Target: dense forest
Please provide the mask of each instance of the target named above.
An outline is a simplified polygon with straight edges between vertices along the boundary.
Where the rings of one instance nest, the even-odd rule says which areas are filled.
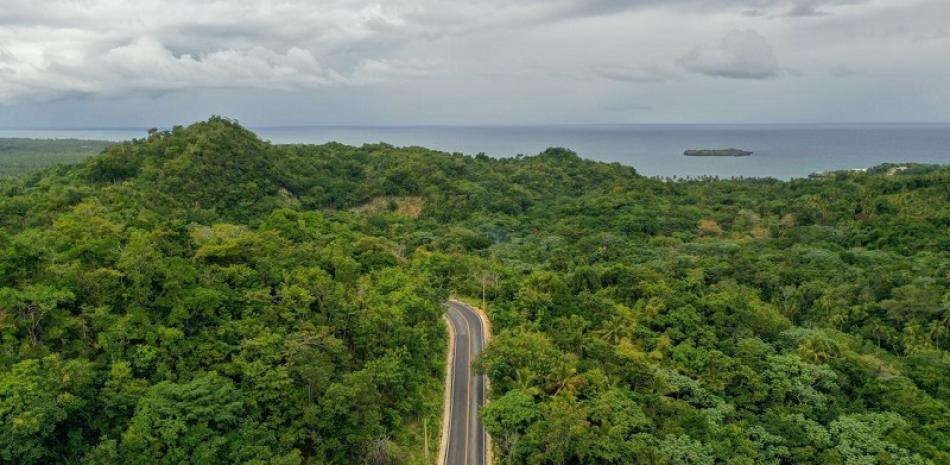
[[[950,166],[890,166],[786,182],[768,179],[674,181],[641,177],[632,167],[588,161],[565,149],[550,149],[536,156],[499,159],[385,145],[271,145],[228,119],[218,118],[110,146],[91,159],[0,182],[0,464],[358,464],[425,463],[421,425],[438,430],[446,342],[441,303],[450,295],[483,299],[496,334],[476,366],[492,380],[491,402],[482,412],[500,464],[612,464],[691,465],[734,464],[897,465],[950,464]]]

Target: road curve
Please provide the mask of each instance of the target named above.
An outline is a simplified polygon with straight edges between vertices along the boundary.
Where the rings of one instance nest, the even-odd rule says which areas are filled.
[[[444,453],[439,455],[445,459],[440,465],[487,465],[488,439],[479,414],[480,407],[484,405],[486,397],[486,381],[484,375],[475,375],[471,364],[484,347],[486,340],[486,330],[481,319],[474,309],[463,303],[455,301],[448,301],[446,317],[451,326],[453,341],[452,363],[448,368],[449,389],[447,427],[443,430],[447,437],[443,439]]]

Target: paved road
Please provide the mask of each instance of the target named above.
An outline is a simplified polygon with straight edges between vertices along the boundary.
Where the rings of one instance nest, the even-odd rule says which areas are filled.
[[[486,459],[488,438],[479,415],[479,409],[485,402],[485,376],[476,376],[472,368],[472,362],[485,346],[485,329],[481,320],[472,308],[460,302],[448,301],[447,319],[452,327],[454,335],[454,353],[450,376],[450,405],[446,446],[444,465],[486,465]]]

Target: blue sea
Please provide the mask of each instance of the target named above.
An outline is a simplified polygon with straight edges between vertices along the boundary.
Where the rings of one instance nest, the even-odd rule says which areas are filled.
[[[536,154],[548,147],[565,147],[585,158],[634,166],[642,175],[670,177],[718,176],[769,177],[785,179],[807,176],[812,173],[833,170],[868,168],[885,162],[950,164],[950,124],[848,124],[816,125],[566,125],[542,126],[361,126],[251,127],[263,139],[278,143],[322,143],[333,141],[354,145],[383,142],[398,146],[421,146],[444,151],[471,154],[483,153],[499,157]],[[0,137],[64,138],[121,140],[145,136],[145,129],[0,130]],[[753,156],[740,158],[687,157],[682,154],[685,149],[737,148],[756,152]]]

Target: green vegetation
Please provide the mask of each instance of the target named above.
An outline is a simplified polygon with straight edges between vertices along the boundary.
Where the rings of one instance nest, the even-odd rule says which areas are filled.
[[[16,138],[0,138],[0,178],[15,176],[59,164],[67,164],[76,163],[102,151],[110,142],[90,140],[64,139],[47,140]]]
[[[445,344],[440,302],[451,294],[485,297],[496,335],[476,366],[492,378],[492,402],[483,413],[502,464],[950,464],[950,188],[950,168],[917,166],[897,172],[888,167],[791,182],[760,180],[666,182],[639,176],[632,168],[583,160],[567,150],[550,149],[537,156],[498,160],[384,145],[272,146],[225,118],[211,120],[110,147],[93,159],[0,183],[0,463],[34,464],[189,463],[213,464],[422,463],[420,423],[436,431]]]

